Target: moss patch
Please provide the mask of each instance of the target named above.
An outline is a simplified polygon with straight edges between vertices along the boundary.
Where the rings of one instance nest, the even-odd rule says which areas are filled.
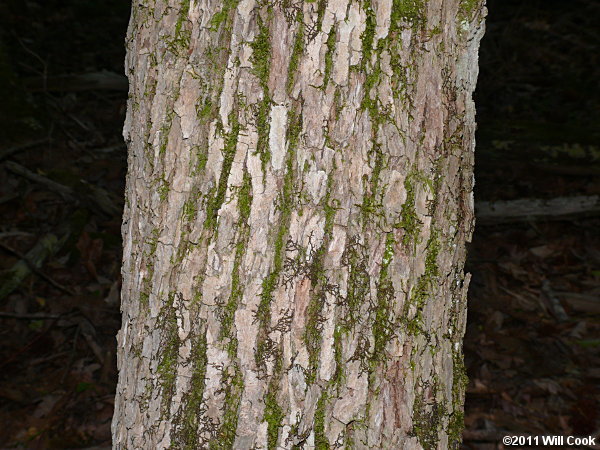
[[[154,258],[158,244],[158,238],[160,234],[160,230],[158,228],[154,228],[151,233],[151,236],[145,241],[149,248],[144,253],[146,272],[142,280],[142,286],[140,292],[140,302],[146,309],[149,305],[149,298],[151,293],[155,262]]]
[[[211,19],[210,23],[212,31],[216,31],[220,28],[223,23],[227,24],[230,22],[232,13],[237,7],[239,0],[222,0],[222,9],[216,13],[214,15]]]
[[[173,53],[179,56],[184,56],[190,44],[191,32],[185,25],[189,23],[188,16],[189,14],[190,0],[182,0],[180,4],[178,17],[175,26],[175,31],[173,37],[167,41],[167,48]]]
[[[252,199],[251,190],[251,179],[249,173],[245,172],[242,184],[238,193],[238,209],[239,213],[238,232],[237,242],[235,248],[234,265],[232,271],[231,293],[227,302],[221,314],[221,334],[220,339],[228,339],[227,348],[229,356],[233,358],[237,352],[237,338],[235,337],[233,328],[235,313],[243,293],[243,286],[240,280],[240,270],[242,259],[245,253],[250,231],[247,223],[250,213]]]
[[[449,419],[447,431],[450,444],[454,448],[458,448],[462,440],[462,435],[464,428],[464,399],[466,388],[468,384],[468,378],[464,362],[464,358],[461,351],[453,351],[452,409],[453,409]]]
[[[425,27],[426,23],[426,2],[423,0],[394,0],[392,5],[391,22],[390,31],[394,31],[402,28],[403,24],[407,24],[416,29],[421,29]]]
[[[224,411],[222,421],[216,436],[209,444],[209,449],[213,450],[233,449],[235,440],[238,423],[238,413],[244,386],[242,373],[238,365],[235,364],[230,368],[233,373],[231,376],[223,375],[221,382],[225,394],[223,404]]]
[[[259,305],[256,314],[256,318],[259,323],[261,331],[259,335],[255,359],[259,367],[264,367],[265,357],[269,356],[269,347],[267,337],[271,319],[271,304],[273,297],[273,293],[278,284],[284,260],[285,248],[294,201],[293,197],[294,191],[294,167],[299,136],[302,128],[302,116],[292,110],[288,116],[288,128],[287,132],[288,150],[286,161],[286,171],[284,175],[283,184],[277,203],[280,213],[279,223],[273,245],[274,254],[272,267],[268,275],[263,279]]]
[[[419,278],[411,293],[409,300],[404,304],[404,316],[408,323],[407,330],[412,336],[424,332],[423,327],[423,323],[422,312],[428,299],[431,294],[431,289],[436,285],[436,281],[439,274],[437,260],[440,250],[440,243],[438,233],[433,227],[427,245],[427,250],[425,264],[425,271]],[[408,319],[409,310],[412,305],[416,308],[416,313],[412,319]]]
[[[279,384],[282,368],[281,359],[276,363],[274,374],[268,385],[267,393],[264,400],[265,402],[265,408],[263,416],[263,420],[267,422],[267,447],[269,450],[276,449],[279,438],[279,433],[284,416],[283,409],[277,395],[279,391]]]
[[[280,212],[279,223],[273,245],[274,256],[271,270],[263,281],[259,304],[255,316],[259,324],[259,330],[255,355],[255,361],[259,369],[264,372],[266,368],[266,363],[269,358],[274,359],[274,372],[268,384],[267,392],[264,398],[265,408],[263,418],[267,423],[267,443],[269,449],[276,449],[279,437],[279,433],[284,415],[284,410],[278,396],[280,379],[283,371],[283,365],[281,351],[269,337],[271,317],[271,305],[273,298],[273,293],[278,284],[283,266],[285,251],[285,243],[288,235],[293,203],[296,151],[302,126],[302,116],[294,110],[289,113],[287,131],[288,151],[286,161],[286,170],[284,176],[282,189],[278,197],[277,205]]]
[[[406,177],[404,181],[404,186],[406,194],[406,199],[401,208],[400,222],[395,225],[405,230],[402,240],[403,245],[408,246],[412,243],[414,248],[416,248],[421,230],[422,224],[418,217],[415,204],[416,198],[416,182],[419,178],[419,177],[416,171],[411,171]]]
[[[206,409],[204,405],[203,396],[206,378],[207,357],[206,353],[207,349],[206,337],[203,324],[201,323],[200,332],[194,332],[190,335],[191,345],[191,352],[188,363],[192,365],[192,373],[189,390],[182,396],[181,406],[176,415],[173,421],[174,430],[172,435],[171,448],[191,450],[198,448],[198,431],[201,426],[201,418]]]
[[[331,447],[329,442],[325,434],[325,411],[328,399],[328,395],[327,391],[323,391],[317,402],[316,407],[314,419],[314,431],[315,439],[314,437],[315,447],[316,450],[329,450]]]
[[[251,62],[253,66],[252,70],[258,79],[263,92],[262,100],[259,101],[256,111],[256,124],[258,135],[257,152],[260,156],[263,172],[266,170],[266,166],[270,160],[269,140],[270,124],[270,116],[271,100],[268,86],[271,63],[271,51],[270,32],[268,23],[265,23],[261,17],[257,15],[258,27],[258,33],[250,45],[252,50]],[[272,11],[269,7],[269,17]]]
[[[311,282],[311,292],[306,314],[306,324],[303,337],[309,356],[309,366],[306,372],[306,380],[308,384],[315,383],[322,341],[322,324],[324,323],[323,310],[325,306],[327,294],[337,295],[337,286],[330,284],[325,272],[324,259],[332,237],[333,223],[339,201],[331,198],[335,168],[335,164],[328,177],[326,193],[321,202],[325,217],[324,235],[321,246],[309,255],[310,260],[304,269]]]
[[[475,16],[479,10],[481,5],[481,0],[461,0],[459,4],[459,9],[458,16],[460,20],[466,20],[471,21]]]
[[[337,34],[336,27],[335,25],[331,27],[326,44],[327,50],[325,56],[325,63],[323,83],[323,89],[326,89],[331,76],[331,74],[333,67],[333,57],[335,52],[336,36]]]
[[[381,269],[377,286],[376,303],[372,331],[374,342],[373,350],[371,356],[371,366],[373,369],[375,365],[386,360],[385,348],[393,336],[396,328],[393,319],[394,315],[393,310],[395,296],[395,292],[389,272],[389,268],[394,256],[395,241],[393,232],[389,232],[386,236],[385,248],[381,264]]]
[[[292,90],[294,85],[296,73],[298,68],[300,59],[304,52],[304,38],[305,28],[303,11],[299,9],[296,16],[296,20],[298,28],[295,37],[290,62],[288,67],[287,84],[286,84],[288,95]]]
[[[218,212],[224,201],[228,183],[228,179],[236,152],[240,126],[238,118],[233,111],[229,116],[231,127],[231,131],[227,134],[223,151],[223,159],[221,171],[215,194],[209,201],[207,205],[206,217],[204,225],[206,229],[212,229],[216,232],[218,216]]]
[[[159,181],[159,186],[157,187],[157,191],[159,195],[160,201],[163,202],[166,200],[170,191],[170,187],[168,182],[163,176]]]
[[[418,439],[422,447],[426,450],[433,450],[438,448],[439,436],[442,426],[442,422],[447,412],[444,403],[434,399],[432,403],[428,403],[425,398],[423,392],[419,392],[416,397],[413,406],[412,422],[413,420],[412,432]],[[432,389],[437,393],[437,385],[433,385]]]
[[[358,235],[354,235],[349,239],[341,259],[342,265],[348,268],[347,292],[344,304],[346,310],[341,322],[341,327],[344,332],[348,332],[353,331],[360,322],[361,318],[360,308],[366,300],[368,300],[369,295],[370,277],[368,271],[368,259],[366,246],[360,243],[360,239]]]
[[[179,350],[181,343],[179,336],[176,312],[176,307],[174,303],[176,297],[175,293],[170,293],[167,300],[161,309],[157,323],[157,327],[161,330],[161,344],[158,355],[159,362],[157,370],[158,381],[161,393],[161,417],[169,417],[172,398],[175,393]]]

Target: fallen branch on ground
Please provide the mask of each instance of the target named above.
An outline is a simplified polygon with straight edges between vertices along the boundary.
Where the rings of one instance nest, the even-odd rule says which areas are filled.
[[[600,215],[600,196],[590,196],[560,197],[552,199],[524,199],[490,202],[484,201],[476,203],[475,212],[477,223],[482,224],[495,224],[517,222],[524,222],[536,220],[562,220]]]

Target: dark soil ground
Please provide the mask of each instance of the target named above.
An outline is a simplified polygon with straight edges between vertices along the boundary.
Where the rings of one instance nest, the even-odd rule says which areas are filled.
[[[127,92],[122,82],[125,31],[130,8],[126,1],[8,1],[0,4],[0,271],[0,446],[27,448],[74,448],[110,445],[110,424],[116,380],[115,335],[119,325],[120,222],[127,154],[121,136]],[[464,449],[500,449],[503,435],[600,435],[600,218],[579,216],[568,220],[540,220],[499,225],[478,224],[469,252],[468,269],[472,274],[465,354],[470,381],[466,398]],[[600,130],[598,2],[489,0],[488,32],[482,43],[480,80],[476,96],[479,123],[476,172],[476,199],[502,200],[600,194]]]

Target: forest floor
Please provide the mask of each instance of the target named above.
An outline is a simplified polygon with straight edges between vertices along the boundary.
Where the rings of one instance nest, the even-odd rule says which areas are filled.
[[[119,298],[121,250],[120,224],[127,154],[121,135],[127,92],[122,80],[124,51],[122,44],[129,12],[125,1],[22,1],[11,0],[0,6],[0,113],[4,113],[0,142],[0,256],[0,422],[0,447],[43,448],[74,448],[110,445],[110,426],[117,375],[115,335],[120,325]],[[501,224],[478,223],[466,267],[472,273],[465,351],[469,379],[465,415],[464,449],[499,449],[504,435],[597,435],[600,431],[600,218],[579,216],[561,220],[541,219]],[[600,112],[597,20],[600,10],[594,2],[489,0],[488,30],[481,49],[481,68],[477,98],[479,128],[476,164],[476,199],[487,201],[600,195]]]

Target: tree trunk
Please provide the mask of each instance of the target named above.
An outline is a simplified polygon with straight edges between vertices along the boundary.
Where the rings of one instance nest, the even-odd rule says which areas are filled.
[[[473,224],[474,89],[478,70],[477,55],[485,9],[481,0],[283,0],[134,1],[127,42],[130,91],[124,135],[130,149],[123,230],[124,246],[122,302],[123,324],[118,337],[120,371],[113,424],[115,448],[265,449],[286,448],[455,448],[461,439],[465,377],[462,350],[468,277],[464,275],[465,241],[470,240]]]

